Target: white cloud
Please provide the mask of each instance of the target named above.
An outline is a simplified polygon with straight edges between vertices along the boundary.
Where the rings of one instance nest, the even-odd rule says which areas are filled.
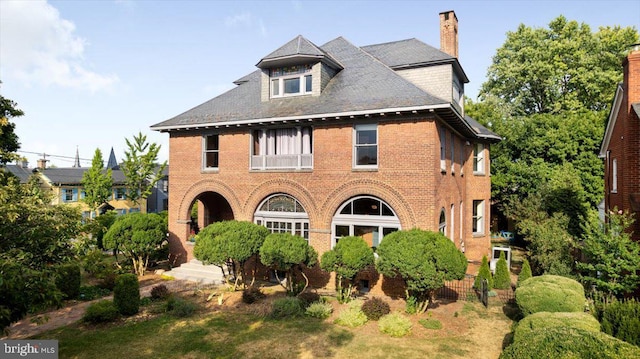
[[[226,17],[224,21],[226,27],[232,28],[236,27],[257,28],[260,32],[263,37],[267,37],[267,30],[262,19],[257,17],[250,13],[243,13],[237,15]]]
[[[2,58],[3,76],[11,77],[30,85],[51,85],[86,90],[93,92],[108,89],[119,80],[115,74],[105,75],[87,69],[83,57],[86,41],[75,33],[75,25],[71,22],[60,17],[59,11],[45,1],[0,1],[0,57]]]

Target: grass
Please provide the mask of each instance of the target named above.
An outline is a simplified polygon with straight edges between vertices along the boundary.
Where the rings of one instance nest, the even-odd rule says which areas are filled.
[[[308,317],[274,320],[248,313],[225,311],[208,312],[200,307],[194,316],[187,318],[177,318],[168,314],[164,314],[142,321],[93,326],[77,324],[44,333],[36,338],[59,340],[60,358],[159,358],[163,357],[184,358],[354,358],[366,353],[368,358],[388,358],[390,353],[394,353],[394,357],[411,358],[465,358],[482,346],[487,354],[487,339],[473,336],[473,327],[456,333],[450,332],[427,330],[418,325],[414,333],[402,338],[394,338],[378,332],[377,323],[372,322],[358,328],[347,328],[332,324],[330,319],[324,321]],[[460,318],[454,319],[464,321],[473,318],[473,325],[482,328],[491,323],[500,322],[502,332],[491,332],[498,342],[493,345],[494,355],[485,356],[491,358],[498,356],[502,339],[509,331],[511,321],[496,308],[487,314],[480,303],[466,305]],[[484,312],[485,320],[479,314]],[[483,329],[479,333],[488,333]]]

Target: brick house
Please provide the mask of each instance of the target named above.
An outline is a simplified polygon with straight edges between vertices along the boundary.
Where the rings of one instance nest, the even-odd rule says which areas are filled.
[[[636,44],[623,62],[623,82],[618,85],[613,102],[599,156],[604,159],[605,167],[605,213],[614,208],[625,210],[635,213],[635,222],[632,228],[634,240],[640,241],[640,97],[640,44]]]
[[[203,227],[213,222],[232,219],[250,221],[266,226],[273,232],[288,232],[302,236],[321,254],[331,248],[344,235],[360,235],[374,248],[386,234],[401,229],[419,228],[443,232],[474,262],[490,251],[490,145],[501,138],[464,114],[464,85],[468,80],[458,60],[458,23],[454,11],[440,13],[441,50],[414,39],[358,47],[340,36],[319,47],[300,35],[258,61],[257,70],[235,81],[235,88],[166,121],[153,125],[150,129],[169,133],[169,238],[172,260],[177,264],[193,259],[193,246],[188,240],[191,227],[190,210],[194,202],[199,204],[198,227]]]

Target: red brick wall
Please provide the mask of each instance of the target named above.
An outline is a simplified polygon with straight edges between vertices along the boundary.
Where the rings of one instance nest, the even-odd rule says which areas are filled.
[[[250,129],[243,128],[214,132],[173,132],[170,137],[169,212],[170,245],[175,263],[181,263],[192,258],[192,246],[185,243],[189,229],[189,208],[199,194],[209,191],[219,193],[228,201],[235,219],[253,221],[253,214],[264,199],[273,193],[286,193],[296,198],[304,207],[309,217],[310,229],[310,244],[321,254],[331,248],[331,222],[336,210],[345,202],[356,195],[370,195],[378,197],[390,205],[397,215],[403,229],[419,228],[438,231],[440,209],[444,208],[450,226],[450,205],[455,204],[454,226],[455,244],[460,247],[460,202],[464,203],[463,235],[468,256],[475,261],[489,252],[489,211],[490,179],[488,166],[484,176],[474,176],[472,169],[472,144],[466,145],[466,139],[455,136],[455,174],[450,171],[450,147],[451,131],[447,128],[447,173],[440,173],[439,121],[435,118],[413,118],[402,122],[380,120],[378,127],[378,170],[353,170],[352,163],[353,122],[334,123],[314,122],[313,135],[314,167],[307,171],[249,171],[249,162],[251,143]],[[202,134],[219,133],[220,152],[218,172],[202,172]],[[472,199],[485,199],[485,236],[474,238],[471,233]],[[459,154],[462,149],[466,154],[466,162],[463,176],[460,171]],[[486,147],[485,165],[490,161]]]
[[[623,63],[623,96],[615,127],[613,129],[609,145],[609,158],[605,160],[605,200],[607,209],[617,208],[627,210],[632,210],[631,197],[634,194],[640,195],[640,122],[637,115],[632,108],[632,104],[640,102],[640,51],[635,51],[630,53]],[[612,162],[615,157],[617,161],[617,192],[612,192]],[[634,238],[640,241],[640,213],[636,211],[636,221],[632,229]]]

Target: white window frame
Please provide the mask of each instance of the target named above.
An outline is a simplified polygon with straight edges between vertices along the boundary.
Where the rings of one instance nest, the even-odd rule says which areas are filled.
[[[451,153],[450,158],[451,156],[451,173],[454,174],[455,172],[455,136],[453,132],[451,132],[451,134],[450,138],[451,142],[450,147]]]
[[[446,133],[445,129],[441,128],[439,132],[440,144],[440,169],[442,173],[446,173]]]
[[[254,223],[264,226],[269,229],[273,233],[289,233],[293,235],[298,235],[309,241],[309,231],[310,225],[308,213],[296,198],[290,195],[283,193],[277,193],[267,197],[258,205],[257,209],[254,213]],[[260,210],[266,202],[274,198],[281,196],[289,197],[295,201],[295,206],[301,208],[304,212],[292,212],[264,211]],[[290,225],[290,230],[287,228],[286,224]],[[284,228],[282,228],[281,224],[285,224]]]
[[[271,76],[269,84],[270,90],[271,98],[279,98],[296,96],[307,95],[312,93],[313,77],[311,71],[310,71],[300,73],[288,75],[275,76]],[[285,81],[290,79],[298,79],[299,83],[299,91],[294,93],[285,93]],[[311,85],[311,90],[307,91],[307,79],[310,79]],[[273,85],[277,82],[278,92],[274,91],[275,86]]]
[[[450,211],[450,230],[449,237],[452,242],[455,240],[455,205],[453,204],[451,204]]]
[[[479,175],[485,175],[485,148],[484,144],[480,143],[474,143],[473,162],[473,170],[474,174]]]
[[[378,231],[377,232],[380,237],[378,239],[378,244],[382,241],[385,229],[398,230],[402,229],[400,221],[392,207],[384,201],[374,196],[357,196],[343,203],[336,211],[331,224],[331,249],[335,246],[340,237],[337,236],[336,230],[336,226],[340,226],[349,227],[349,236],[355,236],[355,226],[372,227],[377,227]],[[373,199],[379,201],[381,206],[386,205],[391,211],[393,215],[391,216],[386,216],[347,214],[340,214],[346,206],[355,201],[364,198]]]
[[[484,235],[485,231],[485,200],[473,200],[473,212],[472,221],[473,221],[472,225],[473,235]]]
[[[202,167],[203,171],[216,171],[219,169],[220,155],[220,138],[219,134],[208,134],[202,136]],[[218,156],[216,166],[207,167],[207,154],[216,152]],[[218,149],[207,149],[207,142],[208,138],[216,135],[217,139]]]
[[[377,169],[379,164],[379,133],[377,124],[359,124],[354,126],[353,131],[353,151],[352,155],[353,159],[353,168],[362,169]],[[358,165],[358,149],[366,147],[375,147],[376,151],[376,164]],[[375,144],[358,144],[357,142],[358,136],[357,138],[358,131],[370,131],[375,130],[376,135]]]
[[[313,169],[313,126],[294,126],[296,127],[258,129],[251,131],[250,166],[250,170],[308,170]],[[279,148],[278,143],[281,139],[277,133],[282,130],[290,130],[296,133],[292,138],[288,138],[289,144],[284,147],[288,150],[281,153],[282,148]]]
[[[63,192],[63,202],[75,202],[74,197],[73,189],[71,188],[66,188],[62,190]]]
[[[440,212],[438,229],[440,233],[441,233],[446,236],[447,226],[447,222],[446,217],[445,210],[443,207]]]
[[[618,173],[617,164],[617,159],[613,157],[612,163],[612,167],[611,186],[611,193],[617,193],[618,189],[618,185],[617,184],[618,180],[618,176],[617,171]]]

